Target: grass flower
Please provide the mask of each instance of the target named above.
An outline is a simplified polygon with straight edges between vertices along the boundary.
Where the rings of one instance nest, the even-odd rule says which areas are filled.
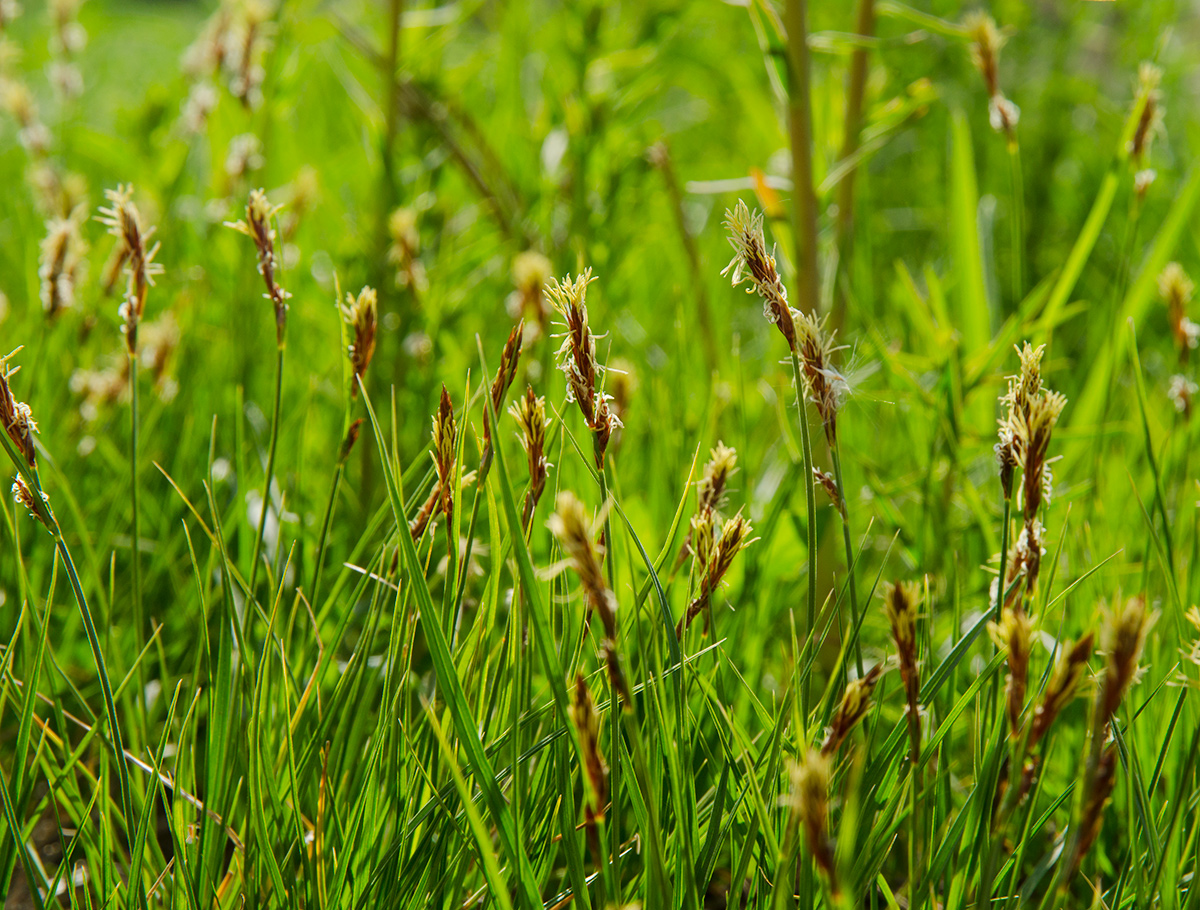
[[[226,222],[226,226],[245,234],[252,239],[256,248],[259,272],[263,279],[266,289],[264,296],[272,303],[276,318],[277,344],[282,350],[285,340],[288,305],[286,301],[291,295],[278,282],[279,261],[275,249],[276,232],[270,223],[282,207],[271,205],[262,189],[252,190],[245,210],[246,218],[235,222]]]
[[[866,714],[870,707],[870,697],[884,670],[884,665],[880,663],[872,667],[865,676],[851,681],[847,685],[821,748],[821,753],[827,757],[835,754],[851,731]]]
[[[817,866],[827,878],[831,892],[835,895],[839,893],[833,846],[829,833],[829,816],[830,758],[819,750],[809,749],[802,760],[792,766],[792,803],[793,817],[804,831],[805,840]]]
[[[74,307],[76,290],[86,263],[85,256],[89,247],[80,232],[80,224],[84,216],[84,210],[80,206],[68,218],[56,218],[47,222],[47,234],[41,243],[39,260],[40,298],[47,317],[54,318],[61,310]]]
[[[536,395],[531,385],[527,387],[525,395],[511,405],[509,410],[521,429],[521,440],[527,459],[530,481],[523,508],[523,525],[527,527],[545,488],[549,464],[545,455],[546,435],[550,423],[545,414],[545,399]]]
[[[1097,705],[1100,724],[1107,724],[1115,713],[1128,689],[1138,676],[1140,659],[1148,632],[1157,619],[1157,613],[1148,611],[1143,597],[1137,596],[1124,599],[1118,594],[1104,616],[1105,638],[1104,646],[1106,662]]]
[[[445,385],[442,385],[438,409],[433,418],[433,450],[432,455],[438,479],[438,486],[440,490],[440,509],[448,521],[452,514],[454,494],[453,487],[457,456],[457,430],[451,400]]]
[[[791,351],[797,351],[797,333],[794,319],[799,314],[789,306],[786,289],[778,273],[774,256],[767,250],[763,229],[763,215],[759,212],[752,213],[740,198],[733,210],[726,210],[724,224],[727,230],[729,243],[734,248],[734,257],[720,274],[725,275],[732,272],[731,279],[734,287],[749,282],[747,293],[756,293],[763,301],[765,318],[777,326]]]
[[[8,361],[22,349],[18,347],[7,355],[0,357],[0,424],[17,450],[24,458],[30,469],[36,469],[36,457],[32,435],[38,431],[38,426],[28,405],[15,399],[12,393],[9,380],[20,368],[8,368]]]
[[[155,227],[144,228],[139,210],[132,200],[132,187],[125,185],[105,192],[110,206],[100,208],[98,219],[117,240],[112,259],[120,264],[115,269],[123,267],[127,276],[127,287],[119,313],[123,320],[127,348],[131,355],[136,355],[138,326],[143,314],[149,286],[153,286],[155,276],[162,274],[162,266],[154,261],[160,245],[146,246],[155,232]]]
[[[588,603],[594,613],[601,619],[607,638],[615,641],[617,633],[616,620],[616,601],[604,578],[594,542],[594,532],[587,517],[583,503],[568,490],[558,493],[556,501],[556,510],[547,523],[550,529],[559,541],[581,580]]]
[[[1193,296],[1194,284],[1180,264],[1172,261],[1160,273],[1157,280],[1159,293],[1167,304],[1168,320],[1181,363],[1186,364],[1191,350],[1195,349],[1200,341],[1200,326],[1187,317],[1187,307]]]
[[[546,333],[550,316],[553,311],[546,294],[546,290],[553,276],[553,266],[548,258],[536,250],[529,250],[519,254],[514,258],[511,271],[514,291],[510,298],[509,313],[515,318],[532,315],[541,334]]]
[[[355,379],[351,385],[351,398],[357,398],[359,384],[364,378],[375,351],[378,319],[378,300],[376,291],[370,287],[364,287],[357,297],[348,293],[346,302],[342,307],[343,318],[353,334],[353,340],[348,347],[348,355]]]
[[[1006,685],[1007,712],[1009,723],[1010,737],[1014,739],[1019,737],[1021,729],[1020,719],[1024,706],[1031,646],[1032,626],[1023,609],[1004,608],[1001,623],[989,623],[988,630],[997,647],[1007,652],[1008,673]]]
[[[1086,798],[1080,827],[1081,835],[1073,862],[1073,872],[1078,870],[1080,864],[1098,838],[1102,826],[1104,809],[1109,803],[1115,784],[1117,746],[1113,744],[1104,748],[1090,789]]]
[[[524,335],[524,324],[523,319],[511,330],[503,350],[498,371],[489,389],[493,412],[498,416],[501,412],[505,396],[515,378],[521,354]],[[484,483],[492,460],[493,450],[491,419],[485,408],[484,419],[484,448],[479,475],[480,486]]]
[[[753,528],[740,512],[722,525],[720,535],[714,539],[711,531],[707,530],[712,515],[698,516],[705,523],[701,526],[693,525],[697,564],[700,568],[700,582],[699,593],[692,601],[676,629],[679,636],[706,607],[711,607],[711,597],[723,580],[737,555],[754,540],[750,536]]]
[[[598,376],[602,369],[598,364],[595,347],[595,337],[590,330],[586,300],[586,289],[595,280],[589,268],[574,280],[569,274],[561,281],[552,278],[548,291],[551,302],[564,321],[566,330],[563,343],[558,353],[559,365],[567,380],[567,400],[577,403],[593,436],[595,461],[598,468],[603,470],[606,450],[613,431],[622,424],[609,407],[610,396],[598,388]]]
[[[596,821],[603,821],[608,800],[608,780],[609,770],[599,743],[599,716],[585,679],[581,673],[576,673],[572,694],[571,717],[577,732],[585,759],[585,771],[589,783],[590,797],[586,808],[588,825],[593,828]]]
[[[970,53],[972,62],[983,78],[989,99],[989,120],[993,129],[1006,135],[1010,143],[1015,141],[1015,130],[1020,113],[1016,105],[1004,96],[999,84],[999,62],[1000,52],[1007,40],[1005,32],[999,29],[992,17],[980,12],[973,12],[964,17],[963,26],[970,41]]]
[[[1081,684],[1086,675],[1088,662],[1092,649],[1093,635],[1089,632],[1074,643],[1066,642],[1061,647],[1053,670],[1033,715],[1029,743],[1030,750],[1041,740],[1065,707],[1078,695]]]
[[[885,609],[897,651],[900,674],[905,692],[910,741],[910,756],[915,765],[919,757],[921,736],[919,695],[920,685],[917,661],[916,625],[921,595],[921,588],[914,582],[897,582],[890,585],[885,593]]]
[[[1138,74],[1137,103],[1142,104],[1140,116],[1128,149],[1135,168],[1141,169],[1153,139],[1162,128],[1163,111],[1159,90],[1162,77],[1162,70],[1153,64],[1144,61],[1139,67]]]

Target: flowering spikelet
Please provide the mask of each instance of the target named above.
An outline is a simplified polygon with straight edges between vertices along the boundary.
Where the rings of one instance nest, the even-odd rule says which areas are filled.
[[[1099,723],[1106,724],[1115,713],[1124,695],[1138,674],[1138,664],[1148,632],[1158,617],[1156,612],[1147,612],[1144,597],[1136,596],[1123,600],[1118,593],[1111,607],[1105,614],[1105,640],[1106,666],[1098,700]]]
[[[277,343],[280,348],[284,346],[288,306],[286,301],[292,295],[278,284],[277,275],[279,264],[275,249],[275,232],[270,220],[279,212],[280,206],[271,206],[263,190],[251,190],[246,208],[246,219],[235,222],[226,222],[226,226],[245,234],[253,240],[257,251],[258,269],[263,278],[266,289],[265,297],[272,302],[276,317]]]
[[[541,253],[534,250],[529,250],[519,254],[514,258],[512,266],[512,279],[515,290],[510,300],[510,313],[515,317],[532,314],[541,332],[546,332],[549,317],[552,311],[545,290],[553,275],[553,268],[549,259]]]
[[[47,234],[41,243],[39,260],[40,298],[47,316],[53,319],[61,310],[73,307],[75,300],[75,290],[81,276],[88,247],[80,232],[80,223],[84,216],[84,210],[80,206],[68,218],[56,218],[47,222]]]
[[[8,367],[8,361],[21,349],[18,348],[0,359],[0,424],[18,451],[24,458],[30,468],[36,468],[36,458],[32,434],[38,431],[38,427],[27,404],[14,400],[8,380],[18,371]]]
[[[578,734],[585,762],[585,768],[590,787],[590,799],[586,810],[589,827],[604,819],[605,809],[608,802],[608,767],[600,748],[598,713],[583,675],[576,673],[571,706],[571,718]]]
[[[1094,636],[1089,632],[1075,643],[1066,642],[1060,651],[1050,678],[1043,693],[1041,700],[1034,712],[1029,740],[1029,749],[1033,748],[1043,737],[1060,713],[1077,696],[1081,681],[1085,678]]]
[[[525,499],[523,513],[523,524],[527,527],[546,485],[548,464],[545,453],[546,435],[549,424],[545,414],[545,399],[537,396],[531,386],[527,386],[527,391],[521,399],[512,403],[509,410],[522,429],[521,442],[526,453],[530,479],[530,486]]]
[[[1183,415],[1185,420],[1190,420],[1192,409],[1193,398],[1200,389],[1197,384],[1181,374],[1175,374],[1170,377],[1167,391],[1168,397],[1177,412]]]
[[[121,262],[128,278],[126,292],[119,312],[124,322],[123,329],[129,354],[137,354],[137,329],[144,311],[148,288],[154,284],[153,277],[162,273],[162,267],[153,261],[159,249],[159,243],[146,247],[156,228],[143,228],[140,214],[132,199],[132,186],[120,186],[115,190],[107,190],[105,194],[111,205],[100,208],[98,219],[116,239],[118,252],[114,249],[113,260]]]
[[[593,533],[583,505],[569,490],[558,493],[555,512],[546,524],[558,539],[580,578],[590,607],[600,618],[608,638],[615,641],[617,633],[616,622],[616,599],[605,582],[593,540]]]
[[[749,537],[753,528],[740,512],[722,525],[720,536],[715,540],[703,563],[699,594],[692,602],[676,630],[680,635],[704,608],[710,605],[711,597],[724,578],[738,553],[753,540]],[[698,544],[698,557],[704,545]]]
[[[828,443],[832,448],[836,443],[836,425],[837,413],[846,395],[847,385],[843,375],[832,366],[832,356],[836,348],[833,343],[833,333],[826,330],[824,321],[800,312],[795,319],[798,353],[810,399],[815,406],[822,421]]]
[[[720,512],[727,489],[729,478],[736,472],[737,456],[736,450],[719,441],[711,451],[709,460],[705,466],[703,476],[697,484],[697,511]]]
[[[594,280],[590,268],[573,280],[569,274],[561,282],[553,278],[548,289],[550,300],[563,319],[567,330],[559,352],[560,368],[567,378],[567,399],[578,404],[586,422],[593,434],[595,459],[598,468],[603,468],[605,452],[613,430],[622,425],[609,406],[609,396],[596,388],[598,370],[594,337],[589,328],[586,301],[586,287]]]
[[[15,479],[11,491],[16,503],[25,507],[31,517],[45,523],[42,514],[43,509],[49,514],[49,496],[43,492],[41,496],[42,504],[40,509],[36,499],[22,478],[18,475]]]
[[[840,494],[836,479],[832,473],[813,467],[813,474],[814,483],[823,489],[839,512],[845,517],[845,507]]]
[[[492,411],[499,415],[507,392],[515,377],[523,344],[524,332],[524,324],[523,320],[511,330],[502,353],[499,368],[490,388]],[[484,452],[481,462],[481,469],[479,473],[479,481],[481,485],[485,480],[492,456],[492,436],[490,416],[485,408],[484,419]]]
[[[833,717],[829,731],[821,748],[822,755],[829,756],[835,754],[852,729],[866,714],[870,706],[870,696],[875,686],[882,675],[884,667],[882,663],[875,665],[861,678],[850,681],[847,685],[837,711]]]
[[[1020,719],[1024,706],[1031,645],[1031,624],[1023,609],[1004,608],[1000,623],[988,623],[988,631],[997,647],[1006,651],[1009,670],[1006,683],[1007,711],[1011,738],[1016,739],[1020,734]]]
[[[421,245],[419,231],[417,225],[417,213],[413,208],[397,208],[389,217],[388,225],[389,233],[392,242],[388,252],[388,261],[397,267],[396,284],[401,287],[407,287],[416,293],[426,290],[427,280],[423,265],[419,257]]]
[[[364,422],[364,418],[358,418],[350,424],[339,449],[339,454],[338,459],[341,466],[345,464],[360,435],[361,428]]]
[[[453,489],[454,475],[457,452],[457,430],[454,418],[453,408],[448,391],[443,383],[438,410],[433,418],[433,450],[432,455],[437,473],[441,496],[440,508],[448,520],[451,516],[453,507]]]
[[[1200,341],[1200,326],[1190,320],[1186,314],[1186,308],[1192,297],[1194,290],[1194,284],[1178,262],[1170,262],[1158,276],[1158,291],[1167,304],[1169,322],[1182,364],[1187,362],[1190,350],[1195,349]]]
[[[972,62],[983,78],[989,98],[989,118],[992,128],[999,132],[1004,132],[1010,142],[1015,141],[1015,128],[1019,119],[1019,108],[1005,97],[999,86],[998,68],[1000,51],[1007,40],[1007,35],[999,29],[991,17],[981,12],[973,12],[964,18],[963,26],[971,42],[970,53]]]
[[[1162,70],[1150,63],[1144,62],[1139,66],[1138,77],[1137,103],[1142,105],[1141,113],[1132,139],[1129,144],[1130,156],[1136,168],[1141,168],[1152,139],[1161,128],[1163,112],[1158,89],[1162,76]]]
[[[1078,870],[1079,865],[1097,839],[1102,825],[1104,810],[1110,800],[1115,783],[1117,749],[1115,744],[1106,747],[1101,755],[1090,791],[1087,795],[1080,826],[1081,835],[1073,861],[1073,872]]]
[[[1034,348],[1027,341],[1022,348],[1016,348],[1021,364],[1020,373],[1007,377],[1007,392],[999,399],[1006,412],[999,422],[999,440],[995,446],[995,450],[1003,492],[1006,500],[1011,498],[1015,468],[1021,464],[1023,456],[1022,441],[1019,428],[1027,418],[1031,401],[1040,394],[1042,386],[1040,367],[1045,345]]]
[[[353,340],[348,347],[348,354],[356,380],[362,380],[372,359],[376,345],[378,302],[376,291],[369,286],[363,288],[356,298],[348,292],[346,302],[342,308],[343,318],[353,332]],[[351,384],[351,398],[357,398],[359,381]]]
[[[731,273],[734,288],[749,281],[748,293],[757,293],[763,301],[765,318],[778,327],[791,351],[797,351],[797,338],[794,317],[798,314],[788,305],[787,291],[777,271],[774,256],[767,250],[763,230],[763,215],[759,212],[752,213],[740,198],[733,210],[726,210],[724,224],[728,232],[728,240],[734,251],[734,257],[721,274]]]
[[[830,758],[819,750],[809,749],[801,761],[791,766],[793,818],[803,827],[806,842],[816,864],[828,879],[831,891],[835,896],[839,893],[834,858],[833,846],[828,832],[830,769]]]
[[[919,679],[917,661],[916,623],[918,606],[921,599],[921,591],[918,585],[912,582],[897,582],[889,586],[885,594],[885,606],[893,638],[896,643],[901,677],[905,690],[910,742],[910,757],[914,764],[918,761],[921,735],[919,713]]]

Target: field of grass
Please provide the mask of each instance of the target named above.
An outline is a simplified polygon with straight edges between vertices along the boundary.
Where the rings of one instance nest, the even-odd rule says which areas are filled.
[[[641,3],[358,0],[0,0],[0,439],[6,473],[0,527],[0,883],[6,907],[728,908],[1200,908],[1200,512],[1194,416],[1200,311],[1187,273],[1198,273],[1198,11],[1181,0],[961,3],[956,0],[645,0]]]

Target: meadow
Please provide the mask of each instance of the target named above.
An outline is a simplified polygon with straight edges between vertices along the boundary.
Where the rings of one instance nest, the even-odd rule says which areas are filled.
[[[641,3],[365,0],[0,0],[0,466],[0,708],[0,887],[7,908],[879,908],[1200,908],[1200,495],[1195,448],[1198,238],[1197,9],[1179,0],[960,3],[956,0],[645,0]]]

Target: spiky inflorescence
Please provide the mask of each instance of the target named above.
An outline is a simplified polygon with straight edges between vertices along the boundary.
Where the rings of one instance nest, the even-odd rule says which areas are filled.
[[[457,456],[457,431],[452,405],[448,391],[443,384],[441,391],[439,407],[433,418],[433,450],[432,455],[437,473],[440,492],[440,509],[448,520],[452,514],[454,494],[454,475]]]
[[[47,234],[41,243],[39,260],[40,298],[46,315],[53,319],[61,310],[73,307],[75,300],[75,293],[84,265],[88,246],[80,232],[80,223],[85,216],[83,207],[78,207],[68,218],[56,218],[47,222]]]
[[[1020,719],[1024,706],[1031,646],[1031,624],[1023,609],[1004,608],[1000,623],[989,623],[988,630],[997,647],[1006,651],[1009,671],[1006,684],[1007,710],[1011,738],[1016,739],[1020,734]]]
[[[545,456],[546,434],[550,422],[545,416],[545,399],[536,395],[532,387],[528,385],[525,395],[511,405],[509,411],[517,421],[522,430],[521,441],[526,454],[530,480],[530,486],[525,499],[523,513],[523,524],[527,527],[545,488],[549,464]]]
[[[577,403],[593,436],[595,460],[598,468],[604,469],[604,457],[612,432],[622,424],[609,407],[609,396],[597,389],[598,366],[595,347],[595,337],[590,331],[586,301],[587,286],[594,280],[590,269],[586,269],[576,279],[568,275],[561,281],[552,278],[548,290],[548,295],[555,309],[563,318],[566,329],[564,340],[558,353],[559,365],[567,380],[567,399]]]
[[[1043,737],[1060,713],[1079,693],[1080,684],[1085,677],[1094,637],[1090,631],[1075,643],[1066,642],[1060,651],[1050,678],[1045,688],[1040,702],[1034,712],[1029,740],[1029,749],[1033,748]]]
[[[504,398],[515,377],[522,349],[524,334],[524,322],[522,319],[511,331],[502,352],[499,368],[490,388],[492,411],[499,415],[503,404]],[[484,452],[481,462],[479,481],[481,486],[485,480],[492,456],[492,440],[491,419],[485,408],[484,419]]]
[[[1080,828],[1081,835],[1072,864],[1073,871],[1077,871],[1080,864],[1095,842],[1102,826],[1104,809],[1110,800],[1115,783],[1117,748],[1115,744],[1106,747],[1101,755],[1090,791],[1086,796]]]
[[[570,491],[562,491],[557,495],[555,512],[546,523],[558,539],[580,578],[590,607],[600,618],[608,638],[615,641],[617,633],[616,620],[616,600],[604,579],[593,539],[593,530],[587,517],[583,503]]]
[[[552,310],[547,300],[545,290],[553,275],[553,266],[546,256],[534,249],[519,254],[514,258],[512,266],[512,278],[515,290],[514,305],[512,309],[514,316],[532,313],[541,332],[545,333]]]
[[[357,397],[359,381],[363,379],[375,352],[377,327],[378,301],[376,290],[368,286],[363,288],[357,297],[348,293],[346,302],[342,307],[343,318],[353,333],[353,339],[348,347],[348,355],[355,379],[351,385],[351,398]]]
[[[591,798],[588,802],[587,817],[590,826],[598,820],[603,820],[608,799],[608,767],[600,748],[598,713],[584,677],[580,672],[575,677],[571,707],[572,722],[576,729],[583,752],[585,768],[590,787]]]
[[[291,295],[278,282],[277,274],[279,265],[275,249],[275,231],[270,221],[282,207],[271,205],[262,189],[252,190],[245,210],[247,219],[234,222],[226,222],[226,226],[245,234],[253,240],[256,248],[259,272],[262,276],[266,289],[265,297],[272,303],[276,318],[277,344],[281,349],[285,342],[288,305],[286,301]]]
[[[836,444],[838,410],[847,394],[847,384],[843,376],[832,364],[832,355],[838,349],[834,344],[834,334],[826,329],[825,321],[799,312],[795,318],[797,337],[797,349],[809,396],[821,418],[827,441],[832,449]]]
[[[36,468],[36,458],[32,434],[39,430],[28,405],[15,399],[8,381],[18,370],[8,368],[8,362],[21,348],[19,348],[0,358],[0,424],[31,470]]]
[[[1144,597],[1138,596],[1123,599],[1118,593],[1109,609],[1105,611],[1105,648],[1106,664],[1097,704],[1099,725],[1108,724],[1128,689],[1138,675],[1139,662],[1149,630],[1157,619],[1157,613],[1147,610]]]
[[[111,205],[100,208],[98,219],[116,239],[119,252],[114,250],[113,259],[123,264],[128,280],[125,296],[119,312],[123,320],[127,347],[131,355],[137,354],[137,329],[144,311],[148,288],[153,285],[153,277],[162,273],[162,267],[153,261],[159,249],[158,242],[147,249],[147,244],[155,231],[155,227],[143,228],[139,211],[133,202],[131,186],[121,186],[114,190],[107,190],[105,194]]]
[[[1134,167],[1141,168],[1152,140],[1161,127],[1163,113],[1158,89],[1162,76],[1161,68],[1144,61],[1138,68],[1138,87],[1136,104],[1142,104],[1141,113],[1133,136],[1128,147]]]
[[[972,62],[983,78],[989,99],[989,120],[993,129],[1006,135],[1011,143],[1015,139],[1015,128],[1019,119],[1019,109],[1001,91],[999,83],[999,54],[1007,39],[1007,35],[998,28],[991,17],[981,12],[973,12],[964,18],[963,26],[971,42],[970,51]]]
[[[920,686],[917,662],[916,624],[918,607],[921,601],[921,588],[914,582],[897,582],[890,585],[885,593],[885,608],[897,650],[900,673],[906,696],[906,709],[910,738],[910,757],[914,764],[918,760],[920,743],[919,692]]]
[[[1168,321],[1174,338],[1181,362],[1186,364],[1190,352],[1200,341],[1200,326],[1187,317],[1187,305],[1191,301],[1194,290],[1194,284],[1178,262],[1170,262],[1158,276],[1158,290],[1167,305],[1168,313]]]
[[[764,317],[778,327],[791,351],[797,351],[797,336],[795,322],[796,311],[788,304],[787,291],[778,273],[774,256],[767,250],[763,229],[763,215],[759,212],[751,212],[740,198],[733,210],[726,210],[724,224],[727,230],[729,243],[734,248],[734,256],[721,274],[731,273],[733,287],[749,282],[747,293],[757,293],[764,303]]]
[[[819,750],[809,749],[801,761],[793,765],[791,773],[792,783],[792,812],[804,831],[806,842],[816,864],[826,876],[833,894],[839,894],[833,847],[828,831],[829,811],[830,759]]]
[[[866,714],[870,706],[870,695],[882,675],[884,667],[881,663],[875,665],[862,677],[848,683],[821,749],[822,754],[829,756],[835,754],[853,728]]]
[[[737,456],[736,450],[719,441],[711,451],[709,460],[705,466],[703,476],[697,484],[697,511],[720,512],[731,475],[736,472]]]
[[[723,580],[738,553],[753,541],[749,536],[753,529],[740,512],[722,525],[720,536],[714,539],[709,525],[693,526],[697,563],[702,568],[699,593],[689,606],[677,629],[677,634],[681,634],[702,610],[711,603],[711,597]],[[703,522],[711,521],[710,515],[696,517]],[[704,543],[712,540],[711,545]]]

